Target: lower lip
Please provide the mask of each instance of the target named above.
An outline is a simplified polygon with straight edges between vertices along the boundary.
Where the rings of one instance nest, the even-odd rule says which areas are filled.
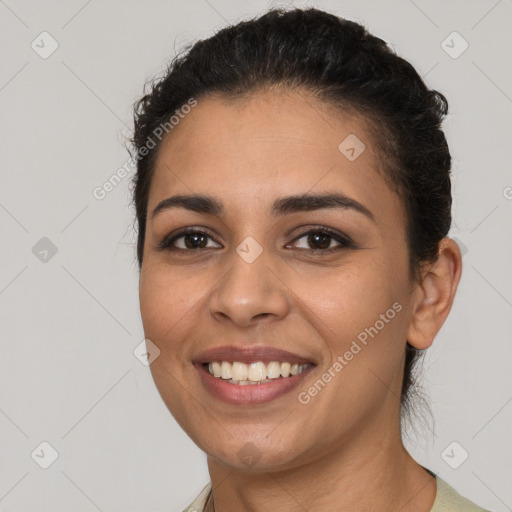
[[[297,375],[284,378],[274,379],[270,382],[260,384],[248,385],[244,385],[232,384],[225,380],[212,376],[202,364],[194,364],[205,387],[215,396],[221,400],[231,404],[244,405],[257,404],[269,402],[295,389],[302,381],[313,369],[314,364],[307,368],[301,373]]]

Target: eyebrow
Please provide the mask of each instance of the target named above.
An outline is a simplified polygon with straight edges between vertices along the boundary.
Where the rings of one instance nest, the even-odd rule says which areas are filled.
[[[275,216],[281,216],[293,213],[304,212],[326,209],[349,209],[363,214],[375,223],[375,217],[369,209],[356,200],[340,193],[332,193],[328,194],[304,194],[285,197],[276,200],[272,206],[271,213]],[[215,198],[204,195],[175,195],[161,201],[154,209],[152,213],[152,218],[163,211],[175,208],[182,208],[199,213],[207,214],[222,217],[225,215],[225,209],[223,204]]]

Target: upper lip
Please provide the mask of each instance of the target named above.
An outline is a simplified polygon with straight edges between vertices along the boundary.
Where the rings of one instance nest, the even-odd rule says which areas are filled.
[[[240,362],[248,364],[260,361],[267,364],[273,361],[284,362],[288,362],[292,364],[305,364],[312,363],[311,359],[306,358],[288,351],[268,346],[241,347],[233,346],[220,346],[222,347],[213,348],[203,351],[194,358],[193,362],[202,364],[217,361]]]

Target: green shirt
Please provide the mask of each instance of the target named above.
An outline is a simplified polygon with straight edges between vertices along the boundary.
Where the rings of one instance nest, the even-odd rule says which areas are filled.
[[[446,482],[436,475],[435,475],[437,487],[436,497],[430,512],[489,512],[463,497],[459,494]],[[203,512],[206,502],[211,490],[211,483],[208,483],[190,506],[182,512]]]

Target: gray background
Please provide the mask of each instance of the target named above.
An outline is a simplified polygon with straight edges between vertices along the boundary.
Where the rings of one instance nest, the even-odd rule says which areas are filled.
[[[92,189],[103,184],[128,159],[123,143],[131,124],[131,105],[141,94],[144,80],[163,70],[166,62],[186,43],[208,36],[226,24],[260,13],[276,3],[219,0],[155,1],[56,1],[0,0],[0,94],[2,158],[0,200],[1,253],[0,278],[1,345],[0,368],[0,509],[4,511],[177,511],[186,506],[208,480],[205,457],[178,427],[160,399],[147,368],[132,353],[144,337],[139,316],[132,218],[127,179],[101,200],[94,199]],[[309,3],[363,23],[414,64],[430,86],[445,92],[452,110],[444,125],[453,156],[454,222],[452,233],[465,249],[462,282],[451,316],[429,351],[423,370],[423,380],[435,419],[406,440],[412,454],[466,496],[497,512],[512,510],[512,378],[512,273],[511,269],[512,153],[511,0],[454,1],[396,0],[392,1],[318,1]],[[44,60],[31,46],[34,40],[39,52],[50,50],[52,41],[40,33],[47,30],[59,48]],[[48,441],[59,456],[47,470],[39,466],[51,461],[51,451],[40,442]],[[456,30],[470,46],[456,58],[464,43],[458,36],[446,38]]]

